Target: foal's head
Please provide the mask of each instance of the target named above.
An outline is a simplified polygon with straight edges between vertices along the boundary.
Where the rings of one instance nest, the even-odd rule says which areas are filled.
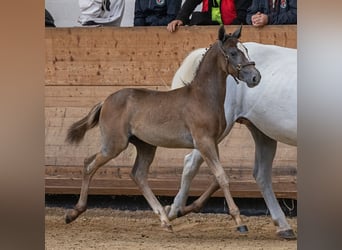
[[[260,73],[255,67],[255,63],[252,61],[250,61],[247,49],[238,39],[240,38],[242,26],[236,30],[233,34],[226,34],[223,24],[219,30],[218,37],[218,41],[220,49],[224,56],[225,60],[224,64],[228,71],[227,73],[238,79],[247,83],[248,87],[254,87],[258,85],[260,81],[261,77]]]

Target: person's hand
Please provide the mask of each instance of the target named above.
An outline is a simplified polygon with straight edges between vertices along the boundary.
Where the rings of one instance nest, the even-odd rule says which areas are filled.
[[[172,21],[168,24],[167,29],[168,31],[172,32],[176,31],[176,30],[178,26],[182,26],[183,24],[184,23],[180,20],[174,20]]]
[[[256,27],[260,27],[265,25],[268,24],[268,16],[265,14],[258,12],[256,14],[251,17],[252,25]]]

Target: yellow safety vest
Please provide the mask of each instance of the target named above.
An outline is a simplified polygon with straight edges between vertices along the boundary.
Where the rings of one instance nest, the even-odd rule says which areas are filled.
[[[220,4],[221,0],[213,0],[213,2],[211,10],[211,17],[212,21],[216,21],[220,24],[223,24],[221,16],[220,8]]]

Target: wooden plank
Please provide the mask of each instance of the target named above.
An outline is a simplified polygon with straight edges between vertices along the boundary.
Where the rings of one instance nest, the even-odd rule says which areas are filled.
[[[77,147],[67,145],[64,141],[67,129],[72,123],[86,115],[94,104],[102,100],[111,93],[125,87],[141,87],[159,90],[168,90],[174,73],[186,55],[195,48],[206,47],[215,41],[217,36],[217,26],[182,27],[177,33],[168,33],[164,27],[104,28],[68,28],[46,29],[45,41],[46,53],[45,84],[45,141],[46,193],[78,193],[81,185],[81,174],[84,158],[93,154],[99,150],[99,131],[95,129],[88,132],[84,141]],[[231,133],[219,144],[221,161],[230,178],[233,195],[239,197],[260,197],[260,193],[252,177],[254,157],[254,145],[248,130],[242,124],[235,124]],[[90,187],[90,194],[141,194],[128,176],[135,157],[135,148],[131,146],[118,157],[99,170]],[[167,149],[159,148],[150,169],[149,181],[156,195],[175,195],[179,187],[179,182],[182,170],[184,156],[192,150],[185,149]],[[275,157],[273,171],[273,184],[277,197],[296,198],[296,175],[297,155],[296,148],[280,143]],[[242,41],[252,41],[296,48],[296,26],[270,26],[260,29],[244,25],[242,37]],[[191,195],[200,195],[210,182],[211,173],[204,163],[192,186]],[[235,30],[236,26],[228,26],[226,31]],[[223,196],[222,192],[217,192],[214,196]]]
[[[182,27],[175,33],[168,32],[165,27],[149,27],[121,28],[110,27],[94,28],[69,28],[47,29],[45,33],[46,59],[46,67],[45,72],[47,85],[112,85],[123,86],[127,84],[136,86],[143,85],[159,85],[163,83],[169,87],[175,71],[188,53],[195,48],[207,47],[217,39],[217,26],[194,26],[190,27]],[[296,26],[292,25],[282,26],[268,26],[261,29],[248,26],[244,26],[241,41],[253,41],[268,44],[274,44],[289,47],[296,47]],[[238,26],[228,26],[227,31],[233,31]]]
[[[98,102],[103,100],[110,94],[119,90],[123,88],[122,86],[115,86],[117,85],[109,86],[53,86],[49,85],[45,87],[45,107],[87,107],[87,110]],[[147,86],[143,85],[139,86],[139,88],[146,88],[154,90],[165,91],[170,90],[170,86],[165,86],[161,84],[153,86],[151,85]],[[136,86],[128,85],[125,87],[138,87]]]
[[[109,167],[103,167],[94,177],[91,183],[89,192],[92,194],[109,194],[114,195],[118,194],[133,195],[140,195],[141,193],[129,176],[130,168],[120,167],[115,168]],[[54,166],[47,166],[45,180],[47,193],[79,193],[81,185],[82,166],[59,166],[58,168]],[[253,178],[251,169],[247,168],[226,168],[228,174],[230,178],[230,188],[233,196],[238,197],[262,197]],[[296,199],[296,168],[283,167],[273,171],[273,187],[278,198],[292,198]],[[175,196],[179,188],[180,178],[180,174],[170,172],[166,174],[162,171],[159,173],[153,173],[148,176],[149,184],[156,195]],[[209,185],[213,178],[206,167],[195,177],[191,186],[190,195],[197,196],[201,194],[205,188]],[[222,191],[217,191],[214,196],[223,196]],[[288,175],[292,175],[292,180],[289,181]]]

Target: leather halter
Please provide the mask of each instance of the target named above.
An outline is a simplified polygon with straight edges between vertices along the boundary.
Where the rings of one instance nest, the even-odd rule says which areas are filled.
[[[247,63],[241,64],[237,64],[235,67],[232,63],[232,67],[237,71],[237,78],[239,78],[240,72],[244,67],[252,65],[253,66],[255,66],[255,62],[253,61],[248,61]],[[225,53],[224,49],[223,48],[223,43],[224,43],[226,39],[222,40],[224,41],[220,41],[219,46],[219,48],[222,53],[223,54],[227,64],[228,66],[230,62],[229,59],[229,55]],[[238,85],[239,83],[235,76],[231,75],[237,83]]]

